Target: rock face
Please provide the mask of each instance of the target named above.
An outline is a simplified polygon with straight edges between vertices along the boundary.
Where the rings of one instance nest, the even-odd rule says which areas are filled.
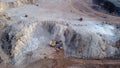
[[[120,57],[119,41],[120,37],[119,33],[120,33],[115,27],[107,24],[101,23],[80,23],[78,20],[76,24],[74,21],[74,23],[67,25],[69,23],[64,22],[61,25],[60,21],[42,21],[30,23],[27,23],[23,21],[24,22],[20,22],[13,24],[4,29],[1,35],[1,47],[7,56],[8,55],[10,59],[11,57],[11,61],[16,63],[17,64],[21,63],[29,56],[25,56],[32,52],[31,57],[35,58],[38,57],[44,58],[46,56],[50,58],[54,58],[55,57],[51,54],[55,51],[51,49],[50,49],[48,45],[49,41],[53,39],[60,40],[62,40],[64,44],[64,52],[66,57],[70,57],[85,58],[108,58],[112,57],[113,58]],[[77,23],[79,22],[79,24]],[[39,55],[40,53],[40,56]]]
[[[47,4],[46,6],[42,5],[41,7],[34,5],[30,4],[22,5],[24,6],[13,7],[4,11],[3,15],[2,13],[0,19],[0,26],[1,24],[0,31],[0,56],[3,61],[7,63],[8,62],[18,65],[26,63],[33,62],[39,59],[50,58],[56,58],[54,55],[55,49],[48,46],[50,40],[62,40],[64,45],[64,53],[66,57],[86,58],[95,58],[99,59],[104,58],[111,58],[109,57],[116,58],[116,57],[120,58],[120,30],[114,26],[105,23],[94,19],[88,19],[88,17],[83,17],[82,21],[79,20],[80,16],[75,13],[71,12],[72,8],[68,10],[68,5],[63,8],[57,9],[59,7],[64,4],[66,4],[71,1],[65,1],[65,2],[61,0],[50,1],[45,2],[44,0],[37,1],[41,3]],[[17,3],[16,1],[18,1],[22,2],[23,0],[11,0],[9,1],[5,0],[4,3],[13,1]],[[30,1],[30,3],[34,2],[34,0],[27,0],[28,2]],[[47,7],[52,4],[55,4],[49,8]],[[59,4],[59,5],[56,4],[60,3]],[[66,12],[63,11],[66,10]],[[56,7],[55,9],[53,8]],[[53,10],[50,9],[52,8]]]
[[[112,26],[106,24],[102,24],[103,23],[99,24],[90,24],[82,25],[79,27],[77,28],[79,28],[78,31],[71,29],[72,28],[67,29],[64,35],[66,40],[65,43],[66,43],[66,47],[65,51],[66,56],[70,57],[70,56],[74,57],[85,58],[105,58],[110,57],[115,58],[115,55],[119,55],[120,57],[119,52],[120,54],[119,49],[119,39],[120,37],[119,32],[116,32],[117,29]],[[117,40],[117,44],[115,41],[113,40]],[[112,46],[114,45],[118,45],[118,47],[116,46]]]
[[[26,3],[27,3],[31,4],[32,2],[32,4],[35,3],[36,0],[4,0],[0,1],[0,12],[4,12],[3,11],[8,8],[13,8],[21,6],[25,4]]]

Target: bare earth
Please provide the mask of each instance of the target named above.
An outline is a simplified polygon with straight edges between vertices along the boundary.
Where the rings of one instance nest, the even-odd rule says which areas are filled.
[[[55,52],[54,53],[53,55],[57,58],[53,59],[50,59],[46,57],[44,59],[40,59],[37,61],[33,62],[29,64],[26,63],[25,68],[120,68],[120,59],[84,59],[68,58],[64,57],[63,51],[56,52],[54,49],[55,48],[51,49]],[[73,0],[71,5],[68,6],[70,7],[66,6],[64,7],[68,7],[67,9],[61,8],[65,6],[64,5],[60,7],[56,7],[61,9],[57,10],[56,8],[55,11],[59,11],[60,13],[58,14],[61,14],[57,17],[59,18],[62,13],[63,15],[64,10],[67,14],[67,12],[75,13],[79,16],[83,17],[83,21],[85,16],[86,17],[92,19],[92,18],[98,20],[102,22],[103,21],[107,21],[107,23],[114,25],[120,25],[120,17],[107,14],[103,12],[100,12],[91,8],[92,5],[90,0]],[[2,63],[1,65],[0,63],[0,68],[22,68],[20,67],[15,67],[14,65],[10,64],[6,64]],[[49,11],[52,12],[54,11],[50,11],[53,9],[50,9],[54,6],[50,6],[51,7],[46,9],[40,10],[41,12],[40,14],[42,15],[42,14],[47,16],[48,15],[42,12],[49,12],[47,11],[51,10]],[[40,3],[38,7],[40,8],[43,7]],[[69,2],[69,0],[62,0],[65,1]],[[52,15],[57,14],[57,12],[55,13]],[[77,17],[73,17],[76,19],[77,19]],[[48,7],[48,6],[45,6],[45,8]],[[44,15],[43,17],[45,17]],[[38,18],[40,18],[39,16]]]

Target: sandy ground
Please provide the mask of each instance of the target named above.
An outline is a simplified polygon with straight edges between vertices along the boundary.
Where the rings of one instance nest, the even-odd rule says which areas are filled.
[[[44,58],[46,59],[41,59],[30,64],[27,64],[25,68],[120,68],[120,60],[116,59],[83,59],[69,58],[65,58],[63,55],[63,51],[58,51],[60,52],[56,52],[55,54],[57,58],[58,59],[52,59]],[[5,66],[5,64],[1,64],[0,67],[1,68],[22,68],[20,67],[16,67],[10,64],[6,64]]]
[[[97,9],[93,9],[92,6],[95,6],[95,4],[91,4],[91,1],[89,0],[83,0],[85,1],[81,0],[74,0],[77,2],[73,2],[73,6],[77,11],[76,12],[81,15],[81,14],[86,16],[91,17],[98,20],[102,21],[106,21],[111,24],[120,24],[119,20],[120,22],[120,17],[113,14],[110,14],[104,11],[98,11],[100,10],[98,6]]]

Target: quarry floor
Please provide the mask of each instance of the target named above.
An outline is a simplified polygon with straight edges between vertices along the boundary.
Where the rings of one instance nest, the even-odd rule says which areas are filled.
[[[38,60],[29,64],[25,64],[25,68],[120,68],[120,59],[113,59],[109,58],[108,60],[108,58],[104,59],[106,58],[102,59],[83,59],[69,58],[65,58],[63,55],[63,50],[59,51],[57,51],[53,54],[58,58],[54,59],[50,59],[46,57],[46,58]],[[0,63],[0,68],[22,68],[20,67],[15,67],[14,65],[10,64],[6,64],[2,63],[1,65]]]

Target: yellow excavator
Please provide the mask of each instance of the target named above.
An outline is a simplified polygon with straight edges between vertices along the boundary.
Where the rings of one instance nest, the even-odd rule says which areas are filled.
[[[50,47],[54,47],[58,50],[63,49],[63,43],[60,39],[60,41],[52,40],[49,42]]]

